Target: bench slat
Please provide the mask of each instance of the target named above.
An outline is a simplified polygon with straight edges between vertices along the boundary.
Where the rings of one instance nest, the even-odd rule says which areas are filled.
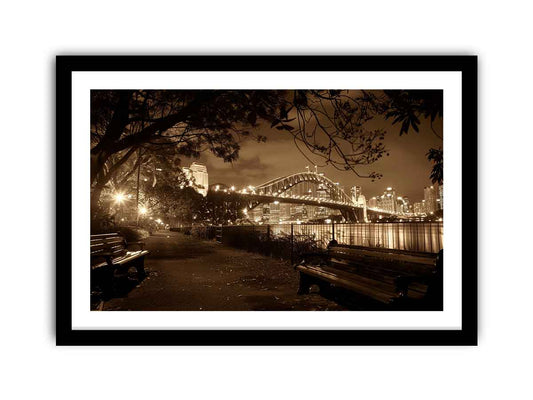
[[[358,246],[338,245],[328,247],[327,258],[320,257],[315,264],[300,265],[295,268],[302,273],[356,292],[384,303],[389,303],[400,296],[398,284],[401,278],[403,288],[407,288],[407,298],[416,299],[423,299],[428,291],[428,283],[434,280],[437,263],[438,254],[386,249],[377,249]],[[301,281],[300,293],[306,293],[306,281]],[[313,258],[305,257],[313,261]]]
[[[380,252],[372,252],[371,250],[351,249],[334,247],[328,253],[333,257],[338,258],[359,259],[370,258],[374,260],[381,259],[385,261],[397,263],[420,264],[422,265],[435,266],[435,256],[429,257],[425,255],[419,256],[420,255],[406,254],[404,255],[396,253]]]
[[[298,266],[297,269],[307,274],[321,278],[325,278],[326,281],[334,283],[334,284],[370,297],[387,304],[394,298],[394,294],[390,292],[380,290],[374,286],[370,286],[358,281],[338,276],[330,272],[324,271],[323,269],[319,268],[306,267]]]

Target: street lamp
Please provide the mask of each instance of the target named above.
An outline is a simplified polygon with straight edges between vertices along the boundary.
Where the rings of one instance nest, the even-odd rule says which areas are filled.
[[[138,211],[137,216],[136,225],[139,226],[139,221],[140,217],[146,215],[148,212],[147,208],[143,206],[138,206]]]
[[[126,200],[126,196],[122,193],[118,192],[120,193],[115,193],[113,196],[115,203],[120,204],[121,204]]]
[[[119,221],[124,221],[123,204],[126,200],[126,196],[122,192],[118,192],[113,195],[114,203],[119,206],[117,208],[117,214],[115,215],[122,217]]]

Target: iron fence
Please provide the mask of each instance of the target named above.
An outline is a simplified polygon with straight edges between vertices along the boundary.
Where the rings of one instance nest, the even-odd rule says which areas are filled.
[[[197,227],[188,228],[193,236],[203,239],[215,239],[226,245],[237,248],[292,260],[298,254],[319,249],[325,249],[329,242],[334,239],[341,244],[424,252],[436,253],[443,248],[443,222],[438,222],[430,223],[381,223],[291,224],[221,226]]]

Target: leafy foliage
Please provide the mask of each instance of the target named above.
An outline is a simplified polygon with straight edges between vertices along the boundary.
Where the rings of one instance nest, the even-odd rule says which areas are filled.
[[[437,149],[431,148],[427,154],[427,159],[434,164],[430,177],[433,183],[438,183],[440,186],[443,182],[443,149]]]
[[[386,90],[385,94],[389,97],[388,110],[385,115],[387,119],[393,119],[392,124],[401,123],[400,135],[407,134],[411,127],[415,132],[419,132],[420,118],[427,118],[433,123],[437,117],[443,117],[443,94],[442,90],[420,90],[396,91]]]
[[[164,214],[188,221],[201,214],[210,221],[232,221],[241,217],[237,212],[223,213],[219,207],[222,200],[216,196],[200,199],[189,190],[175,191],[186,186],[180,166],[182,157],[197,157],[206,150],[229,163],[239,158],[240,142],[243,138],[252,138],[262,143],[267,139],[254,129],[264,124],[281,133],[292,135],[296,147],[313,165],[332,165],[337,169],[351,171],[361,177],[380,179],[381,173],[361,174],[359,166],[372,164],[388,154],[383,142],[386,132],[382,129],[368,129],[367,123],[378,115],[384,115],[395,124],[400,124],[400,136],[412,130],[418,133],[422,119],[430,119],[431,123],[438,117],[442,117],[442,91],[383,91],[325,90],[137,90],[93,90],[91,94],[91,206],[98,208],[105,214],[107,205],[101,201],[102,194],[136,187],[137,173],[141,175],[143,202]],[[243,207],[236,200],[229,206],[233,211]],[[186,216],[175,211],[182,208],[186,210]]]

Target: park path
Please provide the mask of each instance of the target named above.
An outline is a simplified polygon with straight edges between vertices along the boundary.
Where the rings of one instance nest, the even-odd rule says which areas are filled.
[[[103,310],[141,310],[152,311],[189,310],[193,311],[204,310],[214,311],[233,310],[270,310],[274,311],[287,310],[341,310],[346,309],[332,301],[325,299],[316,293],[297,297],[298,275],[287,262],[236,249],[230,248],[213,241],[203,241],[179,233],[166,231],[156,233],[144,241],[150,254],[146,259],[147,278],[123,297],[114,298],[104,303]]]

